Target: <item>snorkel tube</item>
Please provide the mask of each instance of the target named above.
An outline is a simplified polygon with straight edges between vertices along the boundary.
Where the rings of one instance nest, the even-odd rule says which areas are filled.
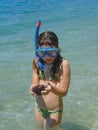
[[[35,55],[37,58],[37,52],[36,54],[37,47],[37,43],[39,32],[40,27],[41,25],[41,21],[39,20],[36,24],[36,26],[34,38],[34,43]],[[44,67],[43,63],[40,62],[40,58],[39,61],[38,65],[40,69],[43,69]]]
[[[37,43],[39,32],[39,31],[41,25],[41,21],[39,20],[36,24],[35,34],[34,39],[34,43],[35,55],[36,57],[36,53]]]

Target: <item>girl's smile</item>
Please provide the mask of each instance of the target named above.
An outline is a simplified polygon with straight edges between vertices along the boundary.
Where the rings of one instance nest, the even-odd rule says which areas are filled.
[[[42,59],[48,64],[54,63],[53,62],[55,58],[52,58],[47,56],[44,58]]]

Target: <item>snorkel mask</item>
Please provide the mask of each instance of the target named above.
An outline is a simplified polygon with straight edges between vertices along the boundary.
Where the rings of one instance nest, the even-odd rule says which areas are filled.
[[[46,57],[47,56],[52,57],[50,58],[55,58],[58,54],[58,48],[54,48],[48,47],[46,48],[42,47],[38,47],[40,48],[36,49],[36,53],[37,57],[42,58]]]
[[[39,20],[36,25],[35,36],[34,41],[35,55],[39,58],[43,58],[47,56],[51,57],[52,58],[56,58],[58,54],[59,50],[59,48],[53,48],[49,46],[45,47],[41,47],[41,45],[38,49],[37,46],[37,42],[39,33],[39,29],[41,25],[41,21]]]

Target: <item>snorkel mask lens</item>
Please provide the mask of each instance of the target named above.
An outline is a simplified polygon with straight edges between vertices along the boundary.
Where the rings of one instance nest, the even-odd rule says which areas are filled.
[[[48,47],[50,48],[46,48],[38,47],[40,48],[36,49],[36,53],[37,57],[42,58],[46,57],[47,56],[48,56],[52,58],[53,58],[57,57],[59,50],[58,48],[54,48]]]

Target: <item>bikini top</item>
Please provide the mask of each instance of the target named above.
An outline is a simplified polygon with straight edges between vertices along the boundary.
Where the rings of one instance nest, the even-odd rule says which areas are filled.
[[[59,68],[58,73],[55,73],[55,74],[51,71],[53,66],[53,64],[49,64],[48,66],[48,64],[44,64],[44,68],[42,69],[39,68],[39,73],[38,71],[39,77],[39,78],[44,80],[48,80],[53,81],[51,80],[59,81],[60,80],[61,72],[62,68],[61,70],[62,67],[62,64],[60,64],[58,70]]]

